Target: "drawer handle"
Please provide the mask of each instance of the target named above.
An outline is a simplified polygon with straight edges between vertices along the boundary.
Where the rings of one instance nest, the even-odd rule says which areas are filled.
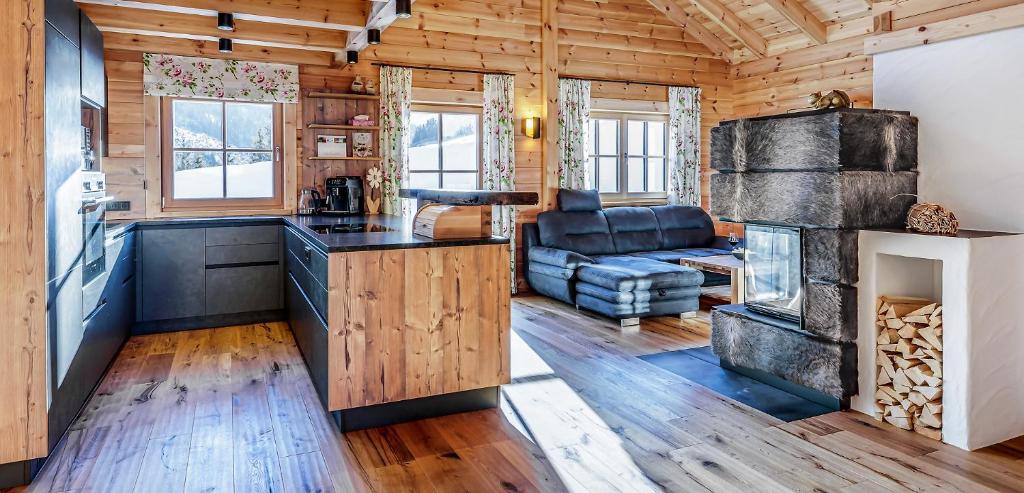
[[[311,257],[312,249],[308,246],[303,245],[303,249],[304,255],[306,262],[311,262]]]

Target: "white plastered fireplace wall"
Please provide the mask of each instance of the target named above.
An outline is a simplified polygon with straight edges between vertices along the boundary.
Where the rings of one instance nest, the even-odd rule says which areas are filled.
[[[875,358],[876,320],[876,300],[883,295],[922,296],[943,304],[943,441],[966,450],[973,450],[1024,435],[1024,316],[1024,235],[999,235],[963,233],[959,238],[884,231],[860,231],[859,236],[858,331],[858,385],[860,393],[851,399],[852,409],[873,415],[877,372]]]

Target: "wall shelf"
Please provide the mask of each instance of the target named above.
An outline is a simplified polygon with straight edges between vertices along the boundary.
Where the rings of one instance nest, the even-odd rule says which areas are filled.
[[[334,99],[368,100],[379,100],[381,96],[375,95],[356,94],[344,93],[311,92],[307,96],[311,98]]]
[[[383,159],[380,157],[323,157],[311,156],[306,159],[313,160],[328,160],[351,161],[380,161]]]
[[[328,124],[310,123],[307,128],[314,129],[325,129],[348,130],[359,130],[376,131],[381,128],[378,126],[366,126],[348,125]]]

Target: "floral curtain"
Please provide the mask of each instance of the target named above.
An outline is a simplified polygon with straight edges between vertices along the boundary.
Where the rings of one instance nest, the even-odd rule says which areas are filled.
[[[700,103],[701,89],[694,87],[669,87],[669,96],[670,154],[669,158],[670,178],[668,199],[670,203],[682,205],[700,206],[700,146],[701,112]]]
[[[591,81],[574,79],[560,79],[559,84],[559,106],[558,113],[559,127],[558,146],[560,151],[559,172],[559,186],[566,189],[591,189],[587,163],[587,133],[591,103]]]
[[[243,101],[297,103],[299,89],[298,68],[294,65],[276,64],[144,53],[143,57],[144,67],[144,90],[146,95],[238,100]]]
[[[403,203],[398,194],[400,189],[406,184],[408,179],[410,136],[409,124],[411,115],[412,70],[405,67],[381,66],[380,71],[380,146],[383,172],[382,197],[382,212],[386,214],[402,215],[411,211],[411,206]]]
[[[483,181],[485,190],[504,191],[514,190],[515,156],[514,76],[505,74],[485,74],[483,80]],[[510,238],[510,246],[511,291],[516,293],[515,268],[515,212],[513,206],[494,206],[492,221],[493,234]]]

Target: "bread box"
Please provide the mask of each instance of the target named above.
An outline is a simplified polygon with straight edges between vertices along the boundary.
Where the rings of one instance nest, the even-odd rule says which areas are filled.
[[[414,234],[425,236],[436,240],[455,239],[486,238],[492,236],[491,213],[491,205],[481,206],[451,205],[433,203],[422,206],[415,215],[413,229]]]

